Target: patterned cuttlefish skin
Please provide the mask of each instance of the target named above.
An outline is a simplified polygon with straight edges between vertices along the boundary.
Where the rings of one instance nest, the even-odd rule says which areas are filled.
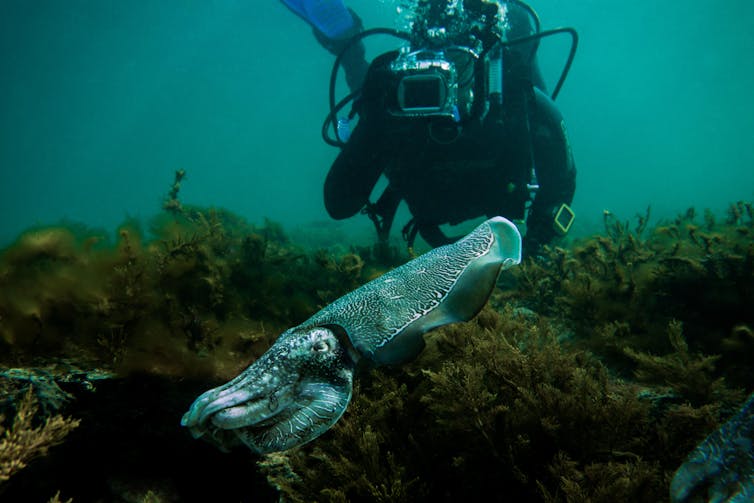
[[[707,502],[712,503],[741,503],[754,501],[754,393],[752,393],[737,414],[719,429],[708,436],[688,457],[675,474],[670,487],[671,501],[675,503]]]
[[[463,239],[455,243],[437,248],[389,272],[336,300],[303,323],[284,332],[264,354],[236,378],[199,396],[181,420],[195,438],[202,437],[224,450],[243,443],[257,453],[281,451],[309,442],[328,430],[343,414],[351,398],[354,372],[358,363],[364,361],[374,365],[399,364],[415,358],[424,347],[423,334],[442,325],[470,319],[482,309],[494,288],[500,272],[521,262],[521,236],[513,223],[501,217],[494,217],[483,223]]]

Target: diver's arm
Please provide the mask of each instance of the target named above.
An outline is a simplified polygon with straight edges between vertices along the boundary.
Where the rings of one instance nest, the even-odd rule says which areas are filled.
[[[343,219],[354,215],[365,206],[374,187],[386,164],[392,156],[388,132],[390,128],[385,122],[384,97],[386,75],[389,69],[389,64],[399,52],[393,51],[375,58],[368,70],[360,97],[354,102],[354,112],[358,113],[358,122],[351,135],[331,167],[325,180],[324,195],[326,209],[332,218]]]
[[[390,143],[388,131],[391,127],[386,123],[385,98],[386,77],[389,73],[390,63],[398,54],[397,50],[377,56],[369,67],[360,96],[354,103],[354,111],[359,117],[358,123],[330,169],[325,180],[325,207],[332,218],[339,219],[351,217],[365,206],[373,189],[385,166],[394,156],[393,150],[394,146]]]
[[[382,158],[381,137],[380,131],[364,122],[360,122],[354,129],[353,133],[332,165],[325,180],[324,191],[325,206],[330,216],[335,219],[344,219],[353,216],[365,206],[372,191],[381,173],[384,162]]]
[[[576,171],[562,116],[552,101],[539,90],[535,90],[535,99],[530,112],[531,130],[535,161],[535,166],[539,188],[527,219],[527,232],[525,242],[525,248],[528,253],[535,253],[541,246],[550,242],[556,233],[554,226],[554,217],[562,204],[570,204],[574,196]]]

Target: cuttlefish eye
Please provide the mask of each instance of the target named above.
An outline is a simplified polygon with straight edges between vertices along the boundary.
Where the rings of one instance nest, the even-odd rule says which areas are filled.
[[[316,353],[321,353],[330,351],[332,348],[328,342],[324,340],[318,340],[313,343],[311,350]]]

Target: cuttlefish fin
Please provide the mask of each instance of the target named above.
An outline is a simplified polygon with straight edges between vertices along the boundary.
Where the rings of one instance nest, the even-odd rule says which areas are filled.
[[[398,364],[415,358],[424,347],[423,334],[442,325],[470,319],[482,309],[494,288],[500,272],[521,262],[521,236],[515,225],[504,217],[495,217],[484,222],[468,235],[455,243],[437,248],[389,272],[334,302],[305,322],[301,326],[334,325],[342,327],[357,352],[377,364]]]

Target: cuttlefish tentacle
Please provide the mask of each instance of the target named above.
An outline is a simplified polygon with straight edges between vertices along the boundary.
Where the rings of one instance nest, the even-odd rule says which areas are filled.
[[[300,332],[294,328],[283,333],[271,348],[236,378],[226,384],[203,393],[193,404],[182,420],[182,424],[188,427],[195,438],[202,437],[224,449],[242,443],[261,453],[279,451],[307,442],[328,430],[343,414],[351,398],[355,362],[350,357],[331,330],[322,327]]]
[[[433,250],[391,271],[336,300],[300,325],[284,332],[268,351],[237,377],[224,385],[205,392],[193,404],[182,420],[195,437],[202,437],[224,448],[241,443],[260,453],[284,450],[311,441],[329,429],[343,414],[351,398],[354,371],[359,360],[363,359],[377,365],[401,363],[415,358],[424,347],[423,334],[444,324],[468,320],[481,310],[493,290],[501,270],[521,262],[521,237],[514,224],[499,216],[485,222],[460,241]]]

